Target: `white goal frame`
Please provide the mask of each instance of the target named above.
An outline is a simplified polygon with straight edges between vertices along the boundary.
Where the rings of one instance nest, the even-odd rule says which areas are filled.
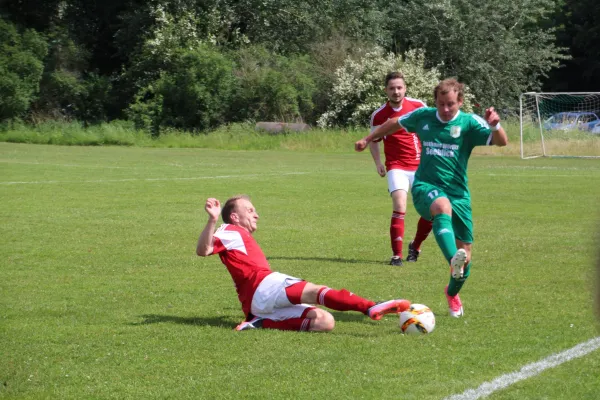
[[[568,149],[569,133],[581,136],[586,134],[585,130],[577,125],[573,127],[558,127],[555,131],[548,127],[547,120],[553,115],[559,113],[579,113],[586,112],[595,113],[600,119],[600,92],[527,92],[521,94],[519,98],[520,151],[522,159],[528,159],[542,157],[598,158],[600,158],[599,147],[595,145],[586,147],[581,145],[576,154],[569,154],[569,150],[559,152],[547,146],[546,139],[556,132],[562,132],[561,143],[565,143],[564,147]],[[562,107],[551,108],[553,106],[542,107],[545,111],[540,111],[540,102],[553,103],[551,102],[563,103]],[[539,133],[539,149],[536,143],[530,140],[526,143],[525,137],[531,136],[533,132]],[[588,136],[593,143],[600,142],[600,134],[589,134]]]

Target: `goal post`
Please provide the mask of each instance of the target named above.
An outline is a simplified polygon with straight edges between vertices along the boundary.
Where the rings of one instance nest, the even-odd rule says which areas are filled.
[[[529,92],[520,94],[520,108],[519,112],[520,128],[520,147],[522,159],[541,157],[565,157],[600,158],[600,92]]]

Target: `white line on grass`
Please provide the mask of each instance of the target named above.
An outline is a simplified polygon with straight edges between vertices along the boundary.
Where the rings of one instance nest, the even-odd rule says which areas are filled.
[[[537,178],[541,177],[550,178],[557,178],[564,177],[571,178],[575,177],[580,178],[594,178],[598,176],[598,175],[567,174],[524,174],[520,173],[516,174],[512,174],[506,173],[507,174],[499,173],[482,173],[479,175],[494,176],[508,176],[518,178]],[[478,175],[478,173],[474,173],[473,175]]]
[[[23,161],[7,160],[1,159],[0,163],[16,164],[35,165],[46,165],[64,167],[90,168],[113,169],[122,169],[128,167],[112,166],[102,166],[92,165],[70,164],[44,163],[38,162],[29,162]]]
[[[501,165],[497,166],[487,166],[483,168],[490,169],[520,169],[527,170],[525,169],[532,170],[573,170],[580,171],[578,170],[587,171],[594,169],[594,170],[597,168],[583,168],[577,167],[555,166],[538,166],[518,165],[520,166],[512,165],[514,166],[506,165]]]
[[[72,181],[24,181],[4,182],[0,182],[0,185],[36,184],[46,184],[77,183],[108,183],[121,182],[144,181],[150,182],[157,181],[177,181],[198,180],[213,179],[236,178],[261,177],[264,176],[277,176],[300,175],[307,174],[310,172],[291,172],[289,173],[252,174],[240,175],[231,175],[209,176],[198,177],[176,178],[138,178],[112,179],[107,179]]]
[[[16,160],[0,159],[0,163],[9,164],[39,165],[46,166],[46,165],[60,167],[65,167],[101,169],[141,169],[148,170],[148,165],[140,166],[115,166],[95,165],[73,164],[50,163],[46,162],[20,161]],[[187,165],[183,164],[167,162],[168,163],[153,163],[153,166],[163,167],[161,166],[174,167],[188,169],[194,169],[198,167],[221,167],[225,164],[209,163],[195,163]]]
[[[460,394],[449,396],[444,400],[474,400],[486,397],[494,392],[505,388],[519,381],[524,380],[539,374],[547,369],[555,367],[563,363],[586,355],[600,348],[600,337],[596,337],[560,353],[552,355],[538,362],[526,365],[518,371],[503,375],[490,382],[485,382],[476,389],[470,389]]]

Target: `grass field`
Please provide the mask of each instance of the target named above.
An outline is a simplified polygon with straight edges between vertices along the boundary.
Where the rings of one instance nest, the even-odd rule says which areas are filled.
[[[400,268],[389,267],[388,225],[391,208],[384,180],[377,177],[369,155],[351,153],[352,139],[347,153],[103,147],[69,147],[0,143],[1,256],[0,305],[0,398],[19,399],[291,399],[441,399],[474,388],[599,336],[593,303],[599,220],[600,162],[596,160],[550,159],[519,160],[516,156],[473,156],[469,168],[476,230],[472,274],[461,293],[466,315],[461,319],[449,318],[443,291],[449,273],[432,236],[425,242],[420,262]],[[202,206],[209,195],[223,199],[237,193],[249,193],[261,217],[256,237],[273,269],[377,300],[402,297],[430,306],[437,315],[437,328],[430,336],[414,337],[400,335],[396,316],[373,322],[360,314],[333,312],[338,324],[333,332],[325,334],[261,330],[238,332],[231,330],[243,318],[231,279],[217,257],[200,258],[194,254],[197,237],[207,218]],[[599,349],[490,394],[490,399],[597,399],[600,393],[600,353]],[[417,216],[411,205],[407,215],[407,236],[414,234]]]

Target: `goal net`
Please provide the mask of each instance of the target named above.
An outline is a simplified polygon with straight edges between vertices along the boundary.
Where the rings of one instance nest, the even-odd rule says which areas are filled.
[[[577,157],[600,158],[600,92],[544,93],[523,93],[520,97],[520,136],[521,158],[550,157]]]

